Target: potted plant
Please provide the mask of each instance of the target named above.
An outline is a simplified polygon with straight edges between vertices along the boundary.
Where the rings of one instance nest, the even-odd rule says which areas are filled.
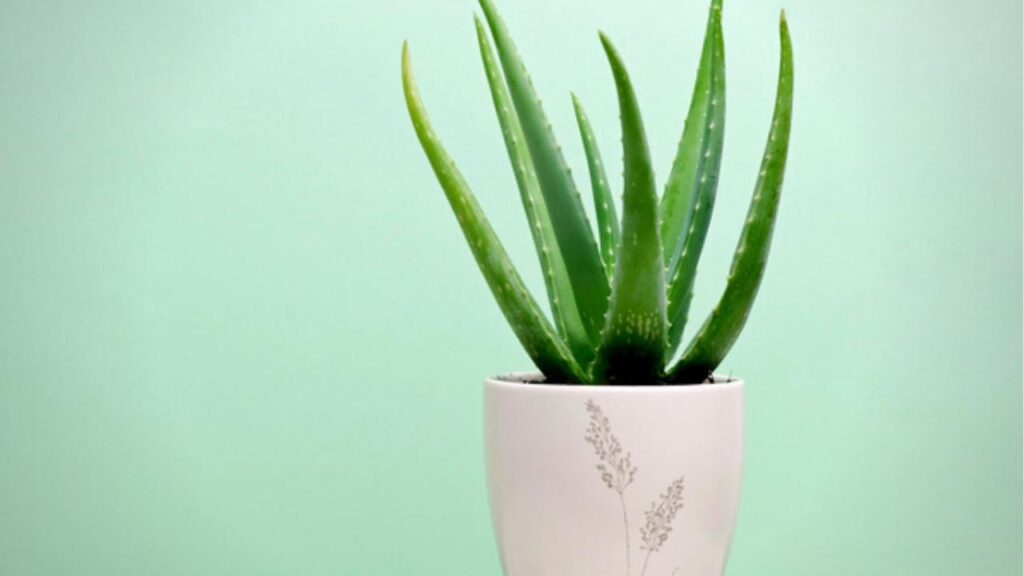
[[[779,202],[791,127],[793,80],[792,49],[784,13],[780,19],[781,57],[776,100],[767,144],[748,213],[721,299],[684,349],[678,354],[689,312],[695,273],[712,214],[723,143],[725,88],[721,0],[712,0],[698,72],[682,138],[662,196],[658,197],[637,99],[622,59],[606,35],[599,36],[612,70],[620,107],[624,165],[621,223],[590,123],[578,99],[572,98],[588,165],[597,224],[595,236],[575,184],[509,32],[491,0],[480,0],[486,23],[475,20],[486,75],[543,272],[553,323],[530,295],[461,174],[441,144],[428,119],[413,78],[408,46],[403,46],[403,87],[413,126],[481,270],[504,315],[540,373],[489,378],[485,385],[485,426],[487,471],[493,526],[506,576],[703,576],[723,573],[738,503],[742,457],[743,381],[713,374],[744,326],[763,276]]]

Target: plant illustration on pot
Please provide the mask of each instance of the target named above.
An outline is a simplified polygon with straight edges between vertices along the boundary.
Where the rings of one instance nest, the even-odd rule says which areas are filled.
[[[672,482],[663,494],[654,502],[646,513],[646,524],[641,530],[644,549],[646,553],[641,576],[645,574],[650,557],[652,553],[658,551],[667,539],[672,530],[672,523],[683,504],[684,477],[681,476]]]
[[[632,569],[629,515],[624,492],[633,482],[638,468],[631,462],[631,452],[624,451],[618,437],[612,432],[609,419],[598,404],[591,399],[585,403],[589,418],[585,439],[593,448],[599,462],[596,466],[604,483],[617,494],[622,512],[626,571],[626,576],[631,576]],[[640,531],[642,544],[639,548],[645,552],[640,576],[645,576],[651,555],[660,550],[672,531],[672,524],[683,505],[684,475],[674,480],[645,513],[645,522]],[[673,572],[673,576],[679,571],[677,567]]]

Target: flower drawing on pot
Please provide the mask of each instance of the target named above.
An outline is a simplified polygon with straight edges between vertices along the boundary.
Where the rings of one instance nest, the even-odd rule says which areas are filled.
[[[611,431],[609,420],[603,413],[602,409],[592,400],[588,400],[586,408],[590,415],[590,422],[587,430],[586,441],[592,445],[600,461],[597,465],[597,469],[601,472],[601,477],[608,487],[614,490],[621,496],[625,490],[633,481],[637,468],[632,465],[630,453],[624,453],[618,439]]]
[[[642,549],[646,550],[646,554],[642,574],[646,572],[647,564],[652,553],[658,551],[667,539],[672,530],[672,524],[678,511],[682,508],[683,502],[684,477],[681,476],[670,484],[666,490],[645,514],[646,522],[641,531],[643,544]]]
[[[591,445],[598,460],[596,467],[605,485],[617,494],[622,514],[625,556],[625,575],[632,576],[629,514],[625,496],[626,489],[633,483],[638,469],[632,464],[630,452],[624,451],[617,436],[612,432],[610,422],[600,406],[591,399],[585,403],[589,418],[585,439]],[[640,576],[645,576],[651,555],[660,550],[672,531],[672,524],[683,504],[684,476],[674,480],[645,513],[645,524],[640,529],[641,543],[640,549],[645,552]],[[673,576],[679,571],[676,567]]]

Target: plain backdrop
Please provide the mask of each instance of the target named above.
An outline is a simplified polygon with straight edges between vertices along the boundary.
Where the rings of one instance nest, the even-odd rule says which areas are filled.
[[[15,575],[500,575],[482,473],[481,394],[485,375],[531,368],[482,281],[412,132],[401,96],[399,66],[402,39],[409,39],[423,96],[436,125],[528,281],[540,295],[541,280],[481,68],[472,24],[473,0],[273,2],[0,1],[0,573]],[[767,135],[778,63],[777,14],[784,6],[792,27],[796,66],[795,122],[780,218],[766,280],[746,331],[721,370],[748,380],[747,454],[743,500],[728,573],[732,576],[1021,574],[1022,230],[1022,8],[1019,0],[726,0],[724,21],[728,67],[727,135],[718,204],[697,286],[696,317],[705,315],[722,288]],[[666,177],[690,96],[708,4],[704,0],[500,1],[573,168],[586,172],[568,97],[573,89],[587,105],[617,189],[621,156],[613,85],[595,33],[607,30],[630,67],[646,121],[658,177]]]

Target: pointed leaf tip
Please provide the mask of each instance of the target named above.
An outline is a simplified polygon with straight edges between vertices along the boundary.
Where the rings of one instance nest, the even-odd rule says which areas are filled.
[[[612,294],[597,356],[592,369],[592,378],[610,384],[658,382],[662,376],[667,339],[664,269],[658,223],[658,202],[645,132],[635,92],[622,59],[606,35],[601,37],[616,86],[619,103],[622,134],[624,174],[622,230],[614,269]]]
[[[484,25],[483,21],[476,18],[477,34],[482,61],[495,110],[528,221],[531,233],[544,276],[545,284],[556,328],[567,341],[574,356],[582,366],[587,366],[593,357],[593,344],[577,308],[571,281],[546,202],[539,183],[521,124]]]
[[[572,92],[572,101],[586,157],[590,178],[602,258],[610,281],[613,275],[615,259],[620,236],[619,223],[603,162],[594,132],[581,101],[576,94]]]
[[[574,359],[569,348],[554,330],[519,276],[465,180],[440,142],[428,118],[415,84],[408,50],[403,50],[403,85],[407,107],[418,139],[454,213],[475,259],[503,313],[528,354],[537,366],[547,377],[559,380],[566,378],[570,381],[586,381],[587,374]]]
[[[555,234],[559,247],[567,256],[565,261],[577,306],[591,341],[597,343],[604,321],[610,290],[607,275],[589,219],[583,207],[582,200],[549,121],[508,29],[491,0],[479,0],[492,37],[514,108],[522,128],[525,141],[552,221],[557,223]]]
[[[718,303],[688,347],[681,360],[669,373],[669,381],[679,383],[696,382],[707,376],[717,367],[736,341],[747,319],[763,278],[778,208],[788,154],[788,147],[791,129],[793,98],[793,56],[786,22],[783,15],[780,26],[781,47],[776,99],[769,135],[746,221],[734,256],[726,286]]]
[[[713,2],[709,14],[697,77],[683,131],[661,203],[662,237],[669,289],[670,351],[675,352],[688,321],[697,269],[709,228],[716,197],[724,140],[726,98],[725,91],[724,48],[721,25],[721,12]]]
[[[402,80],[406,98],[408,101],[413,81],[411,69],[411,59],[408,41],[404,41],[402,48],[401,66],[402,74]]]

